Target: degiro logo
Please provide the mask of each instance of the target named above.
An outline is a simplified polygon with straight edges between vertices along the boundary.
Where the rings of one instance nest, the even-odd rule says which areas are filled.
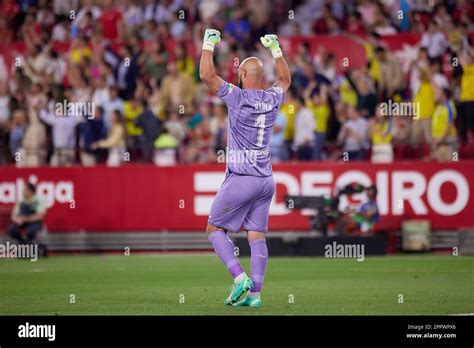
[[[74,198],[74,183],[70,181],[59,181],[55,182],[51,181],[39,181],[36,175],[30,175],[27,180],[18,177],[14,182],[0,181],[0,204],[13,204],[23,198],[23,190],[27,182],[30,182],[36,185],[36,190],[37,194],[43,201],[46,207],[49,208],[56,203],[70,203]]]
[[[423,215],[428,214],[430,209],[439,215],[446,216],[455,215],[463,211],[469,202],[470,196],[469,182],[461,172],[451,169],[444,169],[436,172],[430,176],[415,170],[378,170],[370,174],[362,170],[349,170],[336,174],[331,170],[311,171],[303,171],[297,175],[284,171],[274,171],[274,179],[279,191],[284,185],[286,193],[292,195],[321,196],[330,196],[335,187],[342,187],[353,182],[359,183],[365,186],[376,185],[378,189],[377,203],[381,214],[397,216],[403,215],[408,204],[416,215]],[[220,172],[196,172],[194,176],[194,189],[196,193],[194,200],[194,214],[199,215],[208,215],[211,204],[224,178],[224,174]],[[285,202],[277,202],[275,198],[279,192],[275,192],[270,211],[271,216],[285,215],[291,212],[286,206]],[[443,198],[442,191],[445,184],[453,185],[455,194],[449,201]],[[347,197],[342,196],[339,208],[343,209],[350,204]],[[353,199],[359,201],[364,201],[364,194],[354,194]]]

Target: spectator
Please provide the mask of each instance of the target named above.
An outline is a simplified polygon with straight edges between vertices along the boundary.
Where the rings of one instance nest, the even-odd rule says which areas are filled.
[[[6,81],[0,81],[0,127],[1,127],[7,123],[10,117],[10,107],[11,99],[8,82]]]
[[[101,75],[95,82],[95,88],[91,100],[95,106],[101,106],[105,103],[110,100],[109,89],[108,89],[105,76]]]
[[[327,35],[329,32],[329,27],[328,20],[332,17],[331,10],[331,6],[329,5],[325,5],[321,7],[320,13],[317,20],[314,23],[312,28],[314,33],[316,34],[323,35]]]
[[[57,22],[53,27],[53,29],[51,35],[51,39],[55,41],[62,42],[66,42],[70,39],[69,34],[69,21],[67,17],[60,17]]]
[[[436,107],[433,114],[432,121],[432,150],[431,157],[438,161],[452,161],[455,157],[454,153],[456,152],[458,147],[457,140],[457,134],[455,126],[456,110],[454,104],[450,98],[450,93],[448,89],[436,89],[437,99]]]
[[[50,166],[71,166],[75,161],[76,130],[76,126],[82,121],[82,115],[70,114],[65,110],[59,112],[52,104],[47,108],[41,110],[39,114],[40,119],[52,128],[53,149],[53,153],[50,160]],[[53,112],[53,106],[55,109]]]
[[[371,76],[369,71],[365,69],[356,69],[352,71],[346,71],[345,76],[348,82],[356,94],[357,98],[356,107],[361,113],[364,117],[368,117],[374,114],[377,100],[376,92],[374,82]]]
[[[227,115],[227,109],[225,105],[220,98],[214,98],[212,102],[213,102],[213,115],[210,121],[210,129],[215,139],[214,146],[215,153],[218,154],[220,150],[226,152],[227,144],[227,126],[228,122]],[[174,136],[179,140],[183,138],[178,135],[178,136]],[[172,134],[174,132],[169,132]]]
[[[344,158],[346,160],[364,160],[366,156],[366,150],[368,147],[369,138],[368,127],[368,121],[362,117],[356,108],[350,105],[347,109],[347,119],[344,123],[338,135],[338,143],[343,144]]]
[[[134,139],[139,137],[143,132],[143,128],[136,126],[135,121],[138,117],[140,115],[144,112],[141,101],[138,100],[136,95],[135,98],[129,100],[125,100],[123,104],[123,113],[126,131],[128,137]]]
[[[409,86],[411,90],[411,95],[414,96],[418,93],[422,79],[422,75],[423,71],[428,71],[430,63],[428,55],[427,49],[423,47],[419,48],[417,57],[411,61],[409,69],[410,75],[409,82]],[[426,75],[425,78],[426,80]]]
[[[177,11],[178,9],[177,4],[178,6],[179,2],[171,0],[166,0],[159,2],[157,6],[156,5],[155,15],[154,17],[155,21],[159,23],[164,22],[168,23],[171,22],[173,13]]]
[[[421,47],[423,47],[427,49],[429,57],[432,59],[440,59],[445,50],[447,46],[447,41],[443,33],[439,27],[436,21],[432,20],[429,23],[427,31],[422,35],[421,43]]]
[[[240,44],[248,41],[250,34],[250,27],[249,23],[246,18],[245,19],[246,14],[244,9],[235,9],[233,13],[232,18],[226,25],[224,29],[225,34],[229,35],[235,43]]]
[[[178,19],[178,16],[176,12],[171,13],[171,19],[170,32],[172,37],[177,40],[183,40],[188,27],[185,21],[180,19]]]
[[[12,211],[11,216],[12,224],[9,226],[8,231],[9,236],[14,239],[20,244],[31,244],[35,242],[37,234],[43,229],[43,221],[46,213],[46,209],[43,202],[36,194],[36,189],[34,185],[28,182],[23,191],[23,199],[22,199],[16,203]],[[41,243],[42,252],[44,256],[46,253],[46,247]],[[26,237],[23,237],[21,231],[22,229],[26,230]]]
[[[105,138],[107,133],[105,125],[103,118],[104,110],[100,105],[95,108],[95,113],[94,117],[87,118],[85,122],[80,125],[80,135],[79,142],[81,150],[80,154],[81,164],[84,166],[94,166],[98,162],[98,158],[100,153],[96,149],[92,149],[92,144]]]
[[[323,46],[321,45],[318,50],[318,52],[314,58],[314,64],[316,68],[317,73],[321,74],[329,83],[333,83],[336,77],[336,69],[335,58],[334,54],[330,53],[325,55],[325,51]],[[323,60],[323,55],[325,56]]]
[[[417,145],[421,143],[430,144],[431,132],[431,119],[435,106],[434,90],[431,81],[428,68],[424,68],[420,70],[420,80],[418,89],[413,99],[415,105],[419,106],[419,115],[415,115],[412,124],[411,141],[412,145]]]
[[[462,71],[460,91],[459,116],[460,120],[459,125],[462,140],[464,143],[468,141],[473,143],[474,121],[474,49],[471,49],[468,54],[464,55],[461,61],[462,67]]]
[[[108,153],[107,162],[106,161],[107,166],[113,167],[120,166],[126,159],[125,155],[126,149],[126,130],[124,124],[123,116],[119,110],[115,110],[111,112],[110,122],[110,126],[107,137],[108,138],[92,143],[91,148],[92,150],[101,149],[107,149]]]
[[[92,57],[92,52],[90,48],[87,43],[86,39],[83,37],[78,37],[72,41],[71,47],[70,49],[69,58],[72,63],[77,65],[81,63],[85,60],[90,60]]]
[[[142,71],[152,80],[157,81],[159,84],[166,75],[166,64],[167,64],[169,55],[164,46],[158,41],[153,41],[146,49],[146,53],[140,56],[139,61],[142,66]]]
[[[135,90],[137,86],[136,81],[139,73],[138,60],[140,55],[139,53],[135,54],[133,51],[133,47],[127,45],[123,45],[120,50],[120,62],[117,68],[117,84],[120,90],[120,95],[124,100],[128,99],[133,98]]]
[[[381,108],[377,106],[375,117],[369,121],[369,127],[371,138],[372,147],[371,156],[371,163],[388,163],[393,162],[394,155],[393,152],[392,140],[394,135],[393,119],[389,116],[383,116],[381,113]]]
[[[86,12],[84,16],[78,24],[78,28],[79,36],[89,39],[92,37],[94,29],[94,25],[93,16],[92,12]]]
[[[403,75],[400,64],[395,58],[382,47],[377,47],[375,51],[377,60],[380,67],[379,96],[383,99],[388,99],[393,97],[395,93],[399,93],[403,86]]]
[[[167,120],[164,125],[170,135],[171,135],[177,140],[179,145],[185,138],[186,136],[186,129],[179,117],[179,114],[175,111],[171,111]]]
[[[397,33],[397,31],[395,27],[391,24],[390,19],[391,18],[386,17],[384,13],[383,12],[382,5],[378,4],[375,11],[374,20],[372,27],[374,32],[382,36],[387,35],[393,35]]]
[[[112,41],[122,37],[124,33],[124,26],[123,17],[120,11],[115,8],[112,0],[104,0],[103,3],[102,12],[99,19],[105,39]]]
[[[145,21],[156,23],[154,19],[154,16],[156,8],[156,3],[152,0],[145,0],[143,6],[143,11],[144,15],[143,16]]]
[[[134,121],[136,127],[140,128],[142,132],[139,136],[139,140],[141,145],[142,153],[142,157],[144,162],[151,162],[152,160],[154,144],[155,139],[157,138],[161,131],[162,126],[162,122],[157,118],[148,106],[147,102],[142,100],[143,110]]]
[[[377,190],[376,186],[371,186],[366,188],[367,202],[363,203],[357,210],[347,212],[341,217],[337,223],[337,230],[339,235],[351,235],[358,234],[367,235],[372,233],[374,226],[380,219],[379,210],[377,204]]]
[[[114,110],[118,110],[122,115],[124,111],[124,101],[119,96],[119,91],[117,87],[111,86],[109,89],[109,99],[101,104],[104,109],[104,121],[108,130],[111,126],[111,115]]]
[[[293,159],[292,148],[294,136],[295,128],[295,116],[299,110],[298,105],[299,105],[295,98],[294,89],[290,88],[285,95],[284,102],[279,111],[286,117],[284,133],[284,140],[286,151],[284,157],[288,159]]]
[[[45,161],[46,153],[45,149],[46,137],[46,129],[39,119],[38,114],[42,107],[40,101],[35,105],[29,102],[29,111],[28,109],[29,122],[22,140],[22,144],[20,150],[20,161],[16,162],[18,167],[36,167],[42,165]]]
[[[9,156],[9,152],[11,152],[11,148],[9,148],[8,139],[11,134],[9,135],[10,108],[11,98],[9,94],[9,87],[7,81],[0,81],[0,165],[5,164]]]
[[[296,153],[297,160],[306,161],[312,160],[313,156],[314,140],[314,136],[315,122],[314,117],[312,113],[304,104],[304,100],[300,97],[296,97],[296,102],[298,110],[299,110],[295,117],[295,126],[293,144],[293,149]]]
[[[179,73],[182,74],[186,75],[192,78],[196,77],[195,76],[195,66],[193,58],[188,54],[185,48],[184,44],[179,44],[175,46],[175,55],[176,59],[175,63]]]
[[[157,23],[153,20],[147,20],[143,27],[139,32],[140,37],[145,41],[149,41],[156,42],[157,32]],[[145,10],[145,17],[147,12]],[[152,7],[154,5],[152,4],[151,4]],[[149,6],[151,6],[150,5],[146,5]]]
[[[361,20],[361,16],[359,12],[353,12],[349,14],[347,18],[346,31],[351,34],[360,36],[361,35],[365,34],[365,30]]]
[[[81,7],[77,12],[75,18],[72,23],[74,25],[80,26],[80,24],[83,20],[84,17],[89,13],[91,14],[94,21],[97,21],[100,17],[102,12],[100,8],[99,7],[95,5],[95,1],[91,0],[85,0],[81,1]]]
[[[169,63],[167,67],[168,75],[162,80],[161,97],[161,106],[159,114],[161,115],[165,110],[172,110],[185,111],[191,109],[194,99],[194,89],[195,87],[192,78],[187,75],[180,73],[179,72],[175,63]]]
[[[343,76],[339,76],[336,80],[336,85],[335,85],[338,91],[339,102],[342,104],[346,106],[351,106],[356,107],[358,101],[357,94],[352,87],[346,76],[342,75]]]
[[[442,68],[441,63],[440,61],[435,59],[431,61],[430,66],[430,74],[432,83],[438,88],[444,89],[445,88],[449,88],[449,84],[448,80],[444,74],[442,72]]]
[[[285,115],[280,111],[277,115],[270,139],[269,148],[270,146],[271,159],[273,163],[278,163],[286,159],[286,151],[284,139],[284,130],[286,126],[286,119]]]
[[[19,151],[26,129],[27,125],[27,118],[25,110],[21,109],[17,109],[13,114],[13,117],[11,122],[11,126],[9,144],[10,149],[12,157],[16,159],[20,157],[18,155]]]
[[[132,1],[128,0],[124,1],[119,11],[123,14],[124,23],[130,30],[139,26],[143,19],[143,14],[142,9],[137,1]]]
[[[330,114],[330,111],[328,99],[328,93],[326,84],[321,84],[319,88],[319,93],[316,89],[316,83],[314,82],[309,84],[304,93],[305,107],[313,113],[315,127],[314,128],[314,140],[313,159],[318,160],[322,160],[323,158],[322,153],[328,127],[328,122]]]
[[[186,162],[206,163],[215,158],[212,148],[213,145],[212,141],[211,132],[209,126],[209,109],[207,106],[203,106],[198,114],[194,115],[189,124],[190,130],[188,136],[188,142],[186,152]]]
[[[178,142],[168,131],[166,127],[165,127],[163,132],[160,135],[154,142],[155,149],[154,162],[157,166],[171,166],[177,164],[177,152]]]

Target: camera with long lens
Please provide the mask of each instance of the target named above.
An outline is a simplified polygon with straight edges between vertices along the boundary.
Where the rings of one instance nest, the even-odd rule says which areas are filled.
[[[365,186],[355,183],[351,183],[337,190],[336,194],[330,197],[318,196],[302,196],[286,195],[285,200],[286,204],[289,209],[298,209],[296,210],[309,209],[315,211],[315,214],[309,216],[310,227],[312,230],[319,231],[325,236],[327,235],[328,225],[337,222],[338,220],[343,214],[339,209],[339,205],[340,197],[344,195],[350,195],[363,192],[366,188]]]

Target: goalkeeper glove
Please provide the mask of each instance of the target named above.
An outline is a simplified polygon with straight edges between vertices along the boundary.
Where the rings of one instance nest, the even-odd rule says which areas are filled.
[[[265,48],[269,49],[272,55],[275,59],[283,57],[282,56],[282,51],[279,45],[279,43],[277,35],[269,34],[268,34],[263,37],[259,38],[261,42]]]
[[[206,29],[203,41],[203,44],[202,49],[204,50],[208,50],[212,52],[214,51],[214,47],[220,42],[221,38],[221,34],[218,30],[212,29]]]

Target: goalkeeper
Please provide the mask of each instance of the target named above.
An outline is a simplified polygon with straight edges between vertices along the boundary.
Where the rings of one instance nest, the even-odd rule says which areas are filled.
[[[208,237],[215,251],[234,279],[229,296],[224,300],[225,305],[259,307],[263,304],[260,295],[266,271],[268,256],[265,235],[268,230],[269,210],[275,188],[273,177],[269,147],[270,136],[280,107],[291,82],[290,72],[279,45],[277,35],[266,35],[260,39],[262,44],[269,49],[276,61],[277,82],[268,90],[262,90],[263,64],[257,57],[249,57],[240,64],[238,71],[238,87],[226,81],[216,75],[213,63],[213,49],[220,41],[220,32],[209,28],[205,33],[200,64],[200,76],[211,92],[223,100],[228,109],[229,122],[227,151],[240,156],[227,156],[226,176],[212,204],[207,227]],[[246,231],[251,253],[251,263],[250,276],[247,275],[234,252],[234,245],[226,234],[242,230]]]

